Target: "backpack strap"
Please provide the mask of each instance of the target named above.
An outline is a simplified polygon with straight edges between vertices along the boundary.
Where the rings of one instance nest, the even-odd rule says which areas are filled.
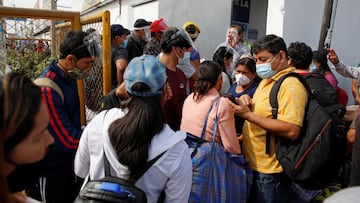
[[[272,88],[270,92],[269,101],[270,99],[270,104],[272,108],[271,113],[272,113],[272,117],[273,119],[277,119],[278,107],[278,96],[277,98],[278,92],[283,81],[288,77],[295,77],[300,81],[307,91],[308,93],[309,99],[313,97],[310,88],[303,77],[304,76],[302,76],[295,72],[291,72],[279,78],[275,83]],[[266,134],[266,144],[265,153],[269,155],[270,153],[270,139],[271,133],[267,131]]]
[[[146,166],[143,169],[139,174],[137,174],[133,181],[134,184],[149,168],[161,157],[161,156],[167,152],[168,151],[164,151],[153,159],[147,162]],[[104,152],[104,165],[105,173],[105,177],[107,177],[111,176],[110,168],[110,164],[106,156],[105,151]]]
[[[326,79],[321,73],[317,72],[311,72],[313,73],[309,73],[304,76],[303,77],[305,81],[309,78],[311,77],[315,77],[325,79],[326,81]]]
[[[48,87],[52,89],[58,93],[61,98],[63,103],[64,103],[64,95],[60,87],[52,80],[46,77],[39,77],[41,78],[37,78],[33,81],[34,83],[35,84],[40,87]]]

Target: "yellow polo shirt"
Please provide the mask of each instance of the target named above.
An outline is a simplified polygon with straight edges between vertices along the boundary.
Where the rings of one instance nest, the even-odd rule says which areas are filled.
[[[271,135],[270,155],[265,153],[266,145],[266,131],[255,124],[245,121],[243,129],[243,147],[242,149],[244,153],[249,160],[251,168],[256,171],[267,174],[278,173],[283,171],[283,170],[276,157],[274,150],[274,137]],[[280,87],[278,94],[278,112],[277,119],[282,121],[300,126],[303,126],[303,119],[308,98],[306,89],[304,87],[298,79],[294,77],[289,77],[284,80]],[[277,80],[282,76],[290,72],[294,72],[296,68],[290,67],[280,71],[270,79],[263,79],[260,83],[252,99],[251,111],[258,115],[269,118],[272,118],[269,97],[271,89]]]

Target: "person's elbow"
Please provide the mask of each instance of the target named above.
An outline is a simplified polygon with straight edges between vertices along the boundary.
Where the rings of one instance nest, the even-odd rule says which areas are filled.
[[[224,147],[226,151],[232,154],[241,154],[240,144],[239,146],[239,144],[235,144],[233,145],[225,145]]]
[[[296,125],[292,125],[291,128],[290,127],[286,135],[287,138],[293,141],[297,139],[298,138],[299,138],[301,131],[301,127]]]

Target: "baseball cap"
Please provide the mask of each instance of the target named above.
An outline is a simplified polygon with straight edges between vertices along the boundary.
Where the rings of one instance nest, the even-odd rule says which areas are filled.
[[[120,36],[124,34],[128,35],[129,33],[130,35],[130,31],[122,26],[123,25],[118,24],[115,24],[111,25],[111,38],[112,38],[116,36]]]
[[[158,19],[160,20],[156,20],[151,23],[150,28],[150,32],[159,32],[164,30],[168,28],[168,25],[164,22],[163,18]]]
[[[162,88],[165,84],[167,78],[166,73],[166,69],[163,63],[158,59],[152,55],[141,55],[143,56],[133,58],[128,65],[126,69],[124,74],[125,88],[129,94],[141,97],[147,97],[156,96],[162,94]],[[133,85],[139,82],[146,84],[150,89],[146,91],[140,92],[132,90]]]
[[[134,24],[134,30],[140,29],[144,29],[149,26],[150,26],[151,22],[147,21],[144,19],[137,19]]]

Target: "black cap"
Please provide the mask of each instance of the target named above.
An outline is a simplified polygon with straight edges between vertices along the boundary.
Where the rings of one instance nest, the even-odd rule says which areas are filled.
[[[150,26],[151,22],[147,21],[144,19],[137,19],[134,24],[134,28],[142,28],[146,26]]]
[[[126,35],[130,34],[130,31],[122,26],[123,25],[118,24],[114,24],[112,25],[111,26],[111,38],[112,38],[116,36],[120,36],[124,34]]]

